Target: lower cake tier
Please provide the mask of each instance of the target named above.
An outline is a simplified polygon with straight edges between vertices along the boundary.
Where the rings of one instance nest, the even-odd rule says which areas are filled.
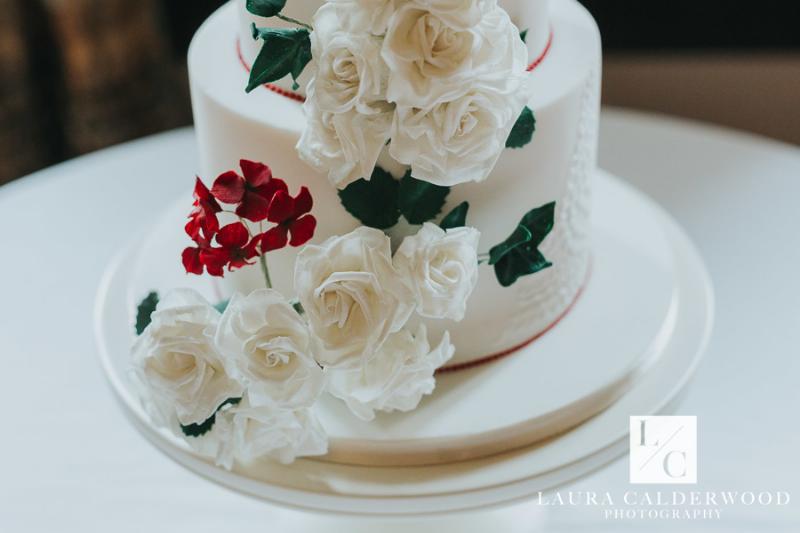
[[[575,0],[560,0],[551,3],[552,42],[530,76],[533,96],[528,105],[536,115],[536,130],[531,143],[520,149],[506,149],[486,182],[457,185],[450,191],[443,213],[464,201],[471,203],[467,223],[481,231],[480,253],[507,238],[527,210],[556,201],[554,229],[539,248],[553,266],[533,275],[523,277],[510,288],[500,286],[490,265],[481,265],[478,284],[469,301],[463,321],[425,319],[434,344],[448,330],[456,350],[450,366],[478,361],[522,346],[555,323],[574,302],[586,280],[589,262],[590,178],[596,168],[597,120],[599,108],[600,40],[593,18]],[[200,160],[200,176],[208,183],[225,170],[236,169],[241,158],[265,162],[276,176],[285,180],[293,194],[306,185],[313,195],[317,229],[313,242],[319,243],[331,236],[348,233],[361,224],[343,209],[336,191],[325,176],[312,170],[299,159],[295,147],[305,123],[301,103],[261,87],[247,95],[244,90],[248,74],[237,52],[237,6],[231,2],[211,16],[196,34],[189,51],[189,73]],[[286,248],[268,254],[272,284],[289,298],[294,297],[293,276],[296,249]],[[264,285],[258,266],[244,268],[223,278],[224,290],[248,292]],[[414,232],[417,228],[401,223],[390,232],[395,239]],[[399,177],[403,171],[382,160],[379,164]]]
[[[710,290],[705,272],[685,236],[661,208],[623,182],[602,172],[596,174],[594,244],[592,280],[572,311],[548,335],[509,356],[473,369],[439,374],[435,393],[426,397],[412,412],[381,412],[370,423],[356,418],[340,400],[327,396],[312,407],[329,439],[328,454],[319,458],[299,460],[285,469],[320,469],[322,462],[376,466],[433,465],[472,460],[537,444],[547,447],[550,439],[574,427],[594,426],[606,410],[616,410],[620,399],[645,382],[646,396],[652,397],[655,386],[675,388],[663,372],[663,361],[671,353],[690,358],[706,341],[687,343],[687,328],[707,339],[711,317]],[[180,246],[181,205],[177,204],[161,215],[155,225],[111,267],[99,296],[98,323],[102,323],[101,344],[118,385],[126,389],[130,406],[143,410],[130,376],[130,325],[136,316],[136,304],[150,291],[163,292],[184,284],[216,302],[226,296],[211,277],[187,277],[177,261],[152,261],[154,257],[174,255]],[[277,468],[273,461],[265,460],[239,467],[247,476],[264,468]],[[642,401],[624,407],[619,415],[649,414]],[[613,431],[622,439],[627,425],[613,424]],[[580,439],[586,446],[600,446],[592,440]]]

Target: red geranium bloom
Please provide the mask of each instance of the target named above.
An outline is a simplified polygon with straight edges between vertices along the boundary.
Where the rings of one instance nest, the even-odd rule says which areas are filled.
[[[194,241],[207,240],[211,240],[219,229],[219,223],[216,214],[221,211],[221,207],[209,190],[197,176],[193,194],[194,198],[193,209],[189,215],[189,221],[185,227],[185,231]]]
[[[273,178],[270,168],[264,164],[242,159],[240,165],[243,177],[232,171],[228,171],[218,176],[213,185],[211,191],[219,201],[229,204],[236,204],[236,214],[243,218],[256,222],[266,219],[270,202],[274,194],[280,190],[288,190],[286,184],[281,179]]]
[[[313,205],[313,200],[309,191],[306,187],[302,187],[298,195],[294,199],[285,191],[281,190],[277,191],[270,202],[267,220],[278,225],[265,232],[261,238],[261,248],[265,252],[282,248],[288,243],[292,246],[300,246],[312,238],[316,225],[316,218],[309,213]]]
[[[202,245],[195,247],[188,247],[182,251],[182,259],[183,265],[187,272],[198,275],[202,275],[205,268],[210,275],[219,277],[223,276],[223,268],[226,264],[224,258],[212,248],[208,246]]]
[[[252,263],[251,260],[259,255],[257,247],[259,238],[250,239],[247,229],[243,223],[236,222],[222,227],[217,234],[215,238],[220,248],[210,248],[211,257],[206,258],[206,261],[221,265],[227,265],[229,271]]]
[[[187,273],[201,275],[205,269],[210,275],[221,277],[224,273],[223,269],[227,266],[229,271],[252,263],[251,259],[260,255],[257,246],[260,236],[251,240],[245,226],[240,221],[222,227],[216,235],[216,241],[219,247],[212,247],[208,241],[202,240],[194,247],[188,247],[182,251],[182,261]]]

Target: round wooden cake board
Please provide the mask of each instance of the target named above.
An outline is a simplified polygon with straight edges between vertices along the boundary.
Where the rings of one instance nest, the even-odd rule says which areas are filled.
[[[334,400],[322,404],[318,413],[331,437],[331,453],[325,459],[299,460],[289,466],[263,461],[226,471],[193,454],[181,440],[151,424],[127,380],[128,356],[132,339],[131,314],[138,300],[150,290],[187,285],[187,277],[162,258],[174,256],[178,241],[165,231],[171,212],[140,245],[122,252],[109,268],[96,299],[96,332],[104,370],[127,415],[141,432],[162,451],[197,474],[238,491],[284,505],[320,511],[374,515],[415,515],[472,509],[520,500],[578,477],[605,464],[625,451],[628,416],[654,414],[668,408],[684,387],[706,345],[712,322],[713,299],[710,281],[699,256],[679,226],[655,203],[615,178],[600,172],[594,182],[594,258],[591,278],[575,307],[559,324],[533,344],[501,360],[474,369],[439,376],[437,390],[413,413],[386,415],[370,424],[361,423]],[[211,295],[208,283],[194,287]]]

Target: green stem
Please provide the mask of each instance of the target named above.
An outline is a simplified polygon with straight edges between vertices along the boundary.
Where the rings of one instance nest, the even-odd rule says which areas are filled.
[[[267,264],[266,257],[264,253],[259,256],[259,261],[263,275],[264,275],[265,282],[267,289],[272,289],[272,285]]]
[[[309,31],[313,31],[313,27],[309,25],[291,17],[279,13],[274,16],[280,19],[290,23],[296,24],[309,30]]]

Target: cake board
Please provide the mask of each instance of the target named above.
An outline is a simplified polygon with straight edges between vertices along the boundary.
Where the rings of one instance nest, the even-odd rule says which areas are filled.
[[[684,387],[704,349],[710,330],[713,304],[710,282],[698,254],[678,226],[654,203],[615,178],[600,172],[595,181],[595,229],[615,234],[617,243],[630,243],[616,250],[630,258],[639,243],[636,233],[656,225],[661,230],[649,236],[656,245],[646,252],[654,269],[662,267],[656,281],[668,273],[666,309],[660,292],[651,299],[660,319],[655,332],[644,345],[637,345],[639,353],[625,373],[612,375],[606,392],[591,391],[590,399],[576,406],[562,401],[555,413],[568,413],[567,421],[538,432],[525,446],[518,441],[503,454],[484,447],[473,459],[453,462],[452,448],[439,461],[420,462],[418,466],[361,466],[333,461],[304,459],[287,466],[264,461],[227,472],[192,454],[182,442],[150,424],[126,379],[130,329],[131,284],[136,276],[135,248],[123,253],[110,268],[97,296],[96,329],[103,365],[118,399],[138,430],[162,451],[191,470],[222,485],[268,501],[309,510],[367,515],[420,515],[468,510],[522,500],[593,471],[625,451],[628,416],[655,414],[667,408]],[[595,260],[591,282],[570,316],[529,348],[541,351],[560,337],[570,336],[569,322],[584,307],[609,307],[609,300],[595,299],[591,288],[603,289],[607,279],[634,280],[632,272],[605,271],[616,263],[604,262],[595,245]],[[500,383],[519,372],[518,364],[527,354],[520,352],[470,372],[469,390],[480,390],[479,382]],[[622,315],[614,319],[625,327],[607,340],[636,338],[641,310],[630,307],[627,323]],[[584,362],[600,360],[619,345],[603,345],[583,332]],[[457,414],[461,401],[449,406],[449,417],[462,419],[462,427],[473,426],[480,435],[484,418],[465,411]],[[437,393],[447,390],[446,377],[440,378],[440,388],[415,414],[436,416]],[[637,302],[636,285],[618,284],[616,297],[623,302]],[[511,405],[490,397],[482,397],[493,414],[511,410],[524,402]],[[332,447],[345,429],[337,427],[332,435]],[[593,366],[573,367],[573,373],[585,374]],[[637,224],[621,224],[634,212]],[[427,430],[437,424],[419,422],[418,427]],[[356,440],[364,439],[364,435],[354,434]]]

